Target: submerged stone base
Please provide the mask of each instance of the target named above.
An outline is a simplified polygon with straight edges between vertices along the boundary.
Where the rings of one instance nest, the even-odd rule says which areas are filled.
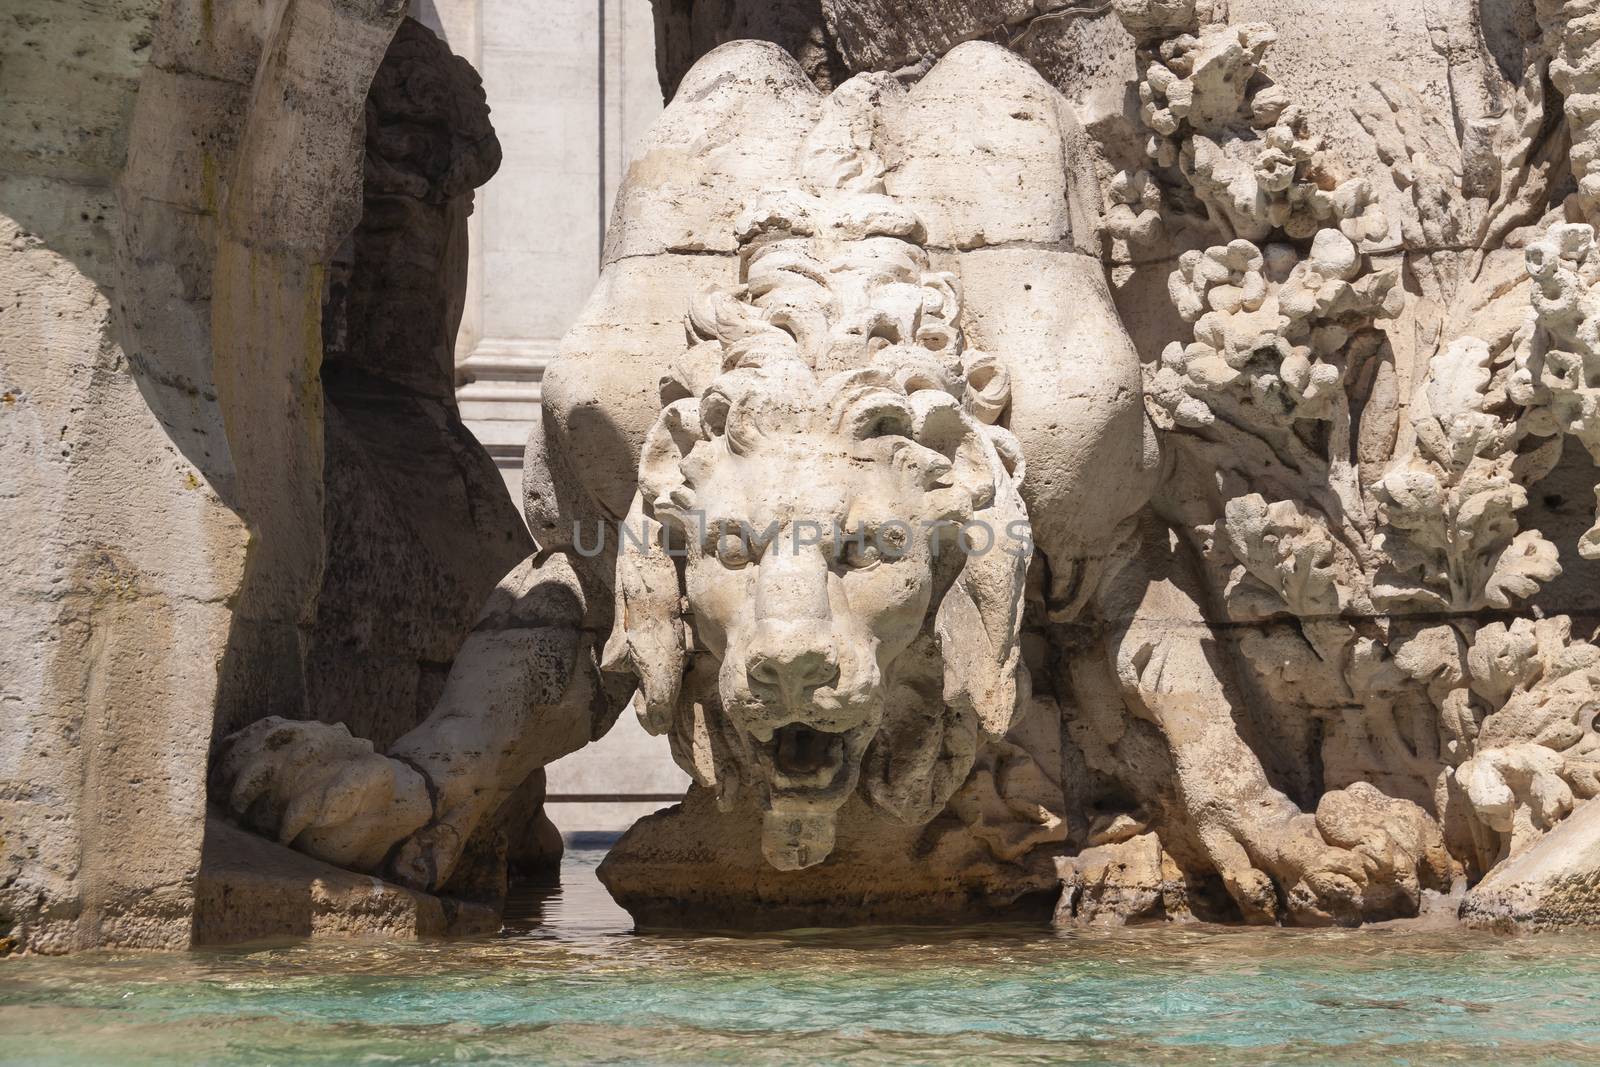
[[[395,940],[494,933],[501,927],[500,914],[488,905],[445,899],[410,890],[373,877],[339,869],[235,827],[213,814],[207,821],[204,853],[195,895],[194,944],[214,946],[269,940],[377,936]]]
[[[719,813],[710,794],[695,787],[680,804],[639,820],[622,838],[599,867],[599,879],[641,928],[768,930],[806,927],[965,922],[983,920],[1048,921],[1060,887],[1049,857],[1015,863],[1000,862],[959,820],[947,815],[924,827],[910,827],[879,816],[854,799],[841,811],[835,849],[825,862],[797,872],[774,869],[761,855],[761,816],[750,809]]]

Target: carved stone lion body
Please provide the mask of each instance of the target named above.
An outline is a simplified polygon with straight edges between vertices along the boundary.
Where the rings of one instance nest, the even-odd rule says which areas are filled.
[[[689,298],[688,351],[661,377],[663,408],[644,440],[638,493],[623,529],[638,523],[648,537],[621,541],[608,667],[631,667],[647,727],[670,734],[679,760],[729,819],[759,812],[764,861],[781,871],[813,868],[830,858],[840,820],[899,826],[912,835],[942,818],[977,852],[966,861],[999,900],[1038,888],[1038,869],[995,875],[1031,845],[1066,833],[1058,801],[1048,800],[1060,761],[1007,740],[1038,706],[1021,663],[1024,593],[1036,539],[1059,563],[1037,594],[1064,618],[1078,611],[1106,562],[1102,550],[1142,503],[1152,474],[1129,344],[1067,209],[1039,219],[1040,204],[1069,208],[1076,132],[1058,99],[1030,70],[997,48],[958,48],[909,92],[887,75],[860,75],[823,99],[809,117],[788,177],[746,197],[732,213],[739,276]],[[1007,172],[987,176],[997,197],[1038,181],[1019,234],[995,234],[997,249],[960,209],[973,140],[1008,137]],[[643,825],[620,846],[602,874],[629,905],[652,894],[653,832],[659,842],[704,816],[677,816],[676,827]],[[792,60],[760,45],[736,46],[706,57],[704,75],[791,76]],[[1001,130],[960,128],[973,100],[1014,103]],[[815,902],[826,895],[830,872],[863,859],[861,837],[886,845],[882,828],[852,838],[842,865],[807,875]],[[1080,313],[1029,311],[1034,287],[1070,290]],[[1095,461],[1124,481],[1091,497]],[[975,347],[965,327],[976,322],[986,344]]]
[[[751,793],[765,813],[764,852],[774,866],[790,870],[820,863],[832,849],[834,815],[858,786],[879,807],[915,822],[935,816],[970,771],[979,736],[1001,737],[1014,717],[1018,626],[1031,540],[1017,485],[1022,474],[1016,439],[990,421],[1006,406],[1006,377],[995,359],[963,347],[957,278],[929,270],[922,222],[884,194],[877,157],[823,140],[861,117],[832,112],[871,106],[860,79],[835,94],[805,153],[827,164],[805,192],[762,203],[743,221],[744,281],[702,293],[688,319],[692,349],[662,389],[668,403],[646,440],[633,513],[648,543],[623,543],[618,564],[617,628],[608,649],[608,667],[629,667],[643,680],[642,711],[650,729],[669,732],[695,779],[733,804],[741,791]],[[823,184],[844,169],[838,188]]]

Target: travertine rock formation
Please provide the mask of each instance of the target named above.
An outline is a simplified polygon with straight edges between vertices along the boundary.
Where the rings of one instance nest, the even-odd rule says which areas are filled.
[[[339,868],[273,844],[216,816],[206,825],[206,850],[195,889],[194,942],[203,946],[298,938],[360,937],[411,940],[419,938],[492,934],[500,929],[500,908],[494,904],[442,899]]]
[[[1461,918],[1470,926],[1504,931],[1526,929],[1600,928],[1600,805],[1589,804],[1519,855],[1496,868],[1467,894],[1461,906]]]
[[[322,318],[326,438],[326,562],[307,643],[303,713],[227,723],[213,772],[214,799],[243,824],[331,864],[385,875],[414,889],[500,906],[512,854],[507,828],[524,833],[542,801],[542,787],[529,791],[538,767],[594,738],[611,720],[604,702],[591,707],[592,676],[572,684],[583,645],[581,596],[560,562],[538,570],[527,559],[533,546],[490,460],[461,424],[452,393],[453,350],[466,276],[466,222],[473,192],[498,166],[500,152],[476,74],[427,30],[411,21],[402,23],[374,79],[365,110],[364,194],[361,221],[335,256]]]
[[[5,438],[7,599],[0,718],[0,945],[49,953],[99,945],[168,946],[248,934],[250,905],[217,909],[215,890],[233,878],[229,849],[206,847],[208,752],[223,732],[271,714],[345,722],[385,743],[414,726],[441,694],[451,662],[502,575],[532,550],[488,460],[455,419],[448,370],[464,272],[462,221],[497,152],[475,76],[389,1],[276,0],[256,5],[172,0],[112,5],[39,4],[4,16],[5,105],[0,108],[0,201],[5,314],[0,315],[0,432]],[[249,865],[281,877],[271,892],[306,898],[319,871],[260,852]],[[316,930],[358,929],[336,913],[366,907],[359,893],[330,895]],[[481,623],[496,632],[522,625],[502,613]]]

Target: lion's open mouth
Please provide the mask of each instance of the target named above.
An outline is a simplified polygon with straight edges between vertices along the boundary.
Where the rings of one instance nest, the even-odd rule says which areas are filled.
[[[816,730],[802,724],[792,724],[776,732],[775,768],[779,773],[795,779],[810,777],[831,769],[844,757],[844,738],[842,734],[831,734]]]
[[[850,788],[847,759],[852,732],[825,732],[801,723],[792,723],[776,730],[770,740],[758,745],[758,754],[768,773],[768,778],[774,792],[800,794],[813,799],[826,799],[836,792]]]

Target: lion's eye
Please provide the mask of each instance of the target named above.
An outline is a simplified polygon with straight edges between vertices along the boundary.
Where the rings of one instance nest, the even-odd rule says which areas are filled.
[[[844,541],[840,555],[843,565],[853,569],[867,568],[880,560],[880,551],[869,537],[852,537]]]
[[[752,557],[751,548],[747,539],[735,530],[721,533],[716,542],[715,553],[720,562],[730,568],[739,568],[748,564]]]
[[[871,543],[876,545],[882,558],[893,561],[903,557],[908,553],[909,535],[909,528],[905,523],[890,522],[872,531],[870,535]]]

